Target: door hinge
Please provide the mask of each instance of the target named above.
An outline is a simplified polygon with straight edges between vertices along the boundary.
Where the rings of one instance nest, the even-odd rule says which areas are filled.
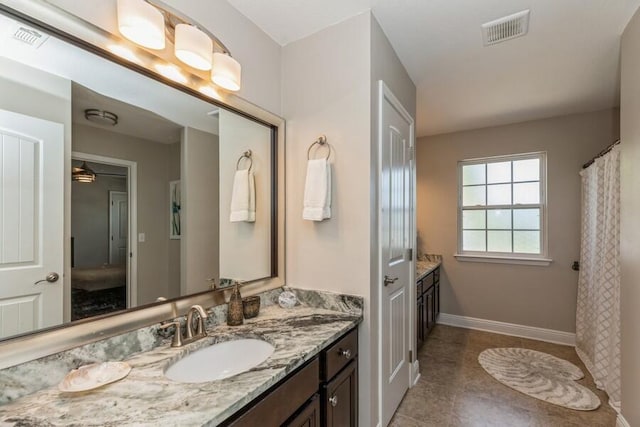
[[[410,248],[408,249],[407,250],[407,257],[409,261],[413,260],[413,250],[414,249]]]
[[[409,160],[414,160],[415,158],[415,147],[411,146],[409,148]]]
[[[409,362],[412,362],[413,361],[413,357],[412,350],[410,350],[409,353]]]

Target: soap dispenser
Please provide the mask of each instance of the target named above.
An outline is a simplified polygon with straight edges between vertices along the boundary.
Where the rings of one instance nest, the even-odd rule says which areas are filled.
[[[242,298],[239,289],[239,285],[237,281],[236,281],[234,289],[230,297],[228,304],[227,324],[230,326],[237,326],[243,324],[243,307]]]

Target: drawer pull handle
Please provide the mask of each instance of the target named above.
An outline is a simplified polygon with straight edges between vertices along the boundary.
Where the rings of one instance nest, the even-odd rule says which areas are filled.
[[[350,359],[352,355],[351,351],[348,349],[341,349],[337,352],[342,356],[343,356],[347,359]]]
[[[337,406],[338,402],[338,398],[337,395],[335,395],[331,397],[330,396],[329,401],[333,407]]]

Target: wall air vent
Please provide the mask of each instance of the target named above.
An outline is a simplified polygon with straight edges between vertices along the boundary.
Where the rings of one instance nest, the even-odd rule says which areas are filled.
[[[485,46],[489,46],[525,35],[528,31],[530,11],[526,10],[486,23],[482,25],[483,40]]]
[[[42,45],[48,38],[49,36],[42,33],[33,29],[22,26],[17,26],[13,34],[13,38],[31,46],[36,49]]]

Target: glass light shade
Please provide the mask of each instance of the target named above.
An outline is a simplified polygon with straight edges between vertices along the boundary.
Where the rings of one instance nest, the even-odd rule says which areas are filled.
[[[194,68],[201,70],[210,70],[212,67],[213,43],[209,36],[194,26],[187,24],[178,24],[175,28],[175,53],[176,57],[186,64]]]
[[[213,82],[217,85],[225,89],[232,91],[238,91],[241,86],[241,65],[234,59],[230,56],[222,53],[217,52],[213,54],[212,72],[211,77]]]
[[[128,39],[137,44],[150,49],[158,50],[165,48],[165,28],[164,17],[160,11],[150,4],[143,0],[117,0],[117,9],[118,27],[121,34]]]

